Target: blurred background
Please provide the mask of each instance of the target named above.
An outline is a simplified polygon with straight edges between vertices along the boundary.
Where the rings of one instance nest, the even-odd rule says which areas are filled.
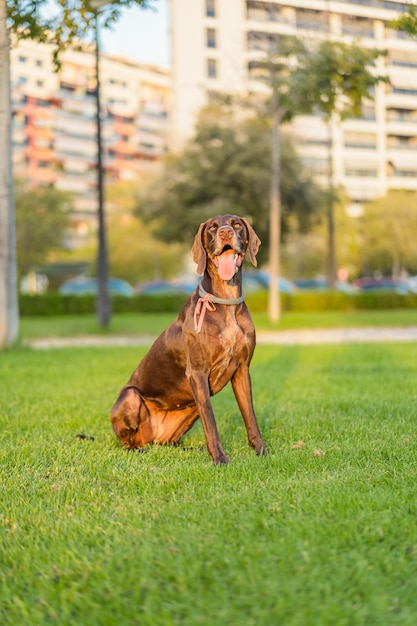
[[[103,197],[108,256],[109,292],[127,296],[137,293],[188,293],[198,284],[189,252],[198,224],[214,214],[232,212],[249,218],[262,241],[258,270],[247,271],[246,290],[267,290],[271,266],[270,262],[272,132],[276,118],[279,126],[279,287],[281,292],[333,288],[350,294],[360,290],[388,289],[401,293],[417,292],[417,156],[417,38],[397,22],[412,6],[407,1],[240,0],[154,0],[149,8],[102,1],[97,18],[100,42],[100,70]],[[97,292],[97,74],[94,37],[88,33],[61,52],[59,70],[54,63],[54,43],[11,37],[12,152],[15,195],[18,277],[20,291],[32,294],[58,291],[65,295]],[[121,11],[109,30],[108,11],[120,4]],[[42,7],[47,16],[57,9],[50,1]]]

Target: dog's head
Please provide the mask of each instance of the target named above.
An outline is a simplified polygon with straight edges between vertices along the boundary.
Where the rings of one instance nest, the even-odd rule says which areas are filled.
[[[221,279],[230,280],[238,270],[242,263],[247,250],[250,261],[255,266],[257,265],[256,256],[261,242],[253,229],[245,219],[235,215],[224,215],[214,217],[201,224],[195,238],[192,250],[193,258],[197,265],[197,273],[202,274],[206,268],[208,258],[213,262]]]

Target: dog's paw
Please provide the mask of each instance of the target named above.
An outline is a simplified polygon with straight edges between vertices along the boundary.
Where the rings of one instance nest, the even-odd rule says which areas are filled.
[[[218,455],[215,459],[213,456],[213,463],[214,465],[218,465],[220,464],[225,465],[229,463],[229,458],[224,454],[220,454],[222,455]]]

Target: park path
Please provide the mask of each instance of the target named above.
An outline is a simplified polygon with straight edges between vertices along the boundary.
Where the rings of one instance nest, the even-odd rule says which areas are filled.
[[[404,327],[400,328],[386,327],[373,327],[369,328],[347,328],[275,331],[257,331],[257,344],[296,345],[312,345],[344,343],[391,342],[406,342],[417,341],[417,327]],[[23,341],[23,345],[34,349],[43,349],[73,347],[136,346],[149,346],[155,341],[155,336],[97,336],[92,336],[35,339]]]

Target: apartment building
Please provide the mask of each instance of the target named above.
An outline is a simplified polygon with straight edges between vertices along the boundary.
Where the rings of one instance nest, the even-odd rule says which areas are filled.
[[[15,175],[23,177],[32,184],[53,184],[56,188],[74,193],[76,210],[72,216],[75,235],[81,236],[94,228],[97,208],[97,135],[95,91],[96,87],[94,50],[86,47],[83,51],[67,50],[62,57],[62,68],[58,74],[52,65],[52,47],[27,40],[19,42],[11,51],[12,106],[13,110],[13,158]],[[156,67],[140,65],[130,60],[102,55],[100,63],[102,115],[103,161],[106,184],[123,180],[138,180],[156,166],[167,149],[170,100],[170,81],[167,71]]]
[[[173,92],[173,145],[179,148],[192,133],[197,114],[213,92],[240,93],[256,93],[261,87],[252,72],[253,62],[268,49],[271,41],[284,34],[310,39],[330,37],[348,43],[360,41],[363,46],[387,50],[387,55],[378,61],[377,72],[389,77],[390,83],[377,86],[374,100],[365,105],[362,119],[347,119],[341,124],[335,124],[332,130],[334,183],[344,187],[354,204],[385,194],[390,189],[417,190],[417,42],[390,27],[389,23],[406,10],[407,0],[289,0],[285,2],[274,0],[171,0],[171,20]],[[301,116],[289,127],[305,167],[320,182],[326,179],[328,146],[329,142],[327,127],[318,116]]]

